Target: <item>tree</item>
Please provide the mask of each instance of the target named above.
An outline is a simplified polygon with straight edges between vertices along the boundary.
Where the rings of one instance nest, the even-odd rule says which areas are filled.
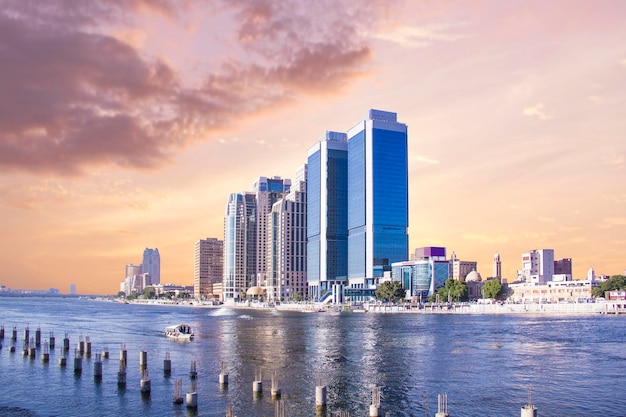
[[[126,296],[125,292],[124,291],[120,291],[117,293],[117,297],[120,298],[125,298]]]
[[[595,297],[604,297],[606,291],[626,290],[626,275],[615,275],[613,276],[596,287],[592,289],[592,295]]]
[[[144,288],[143,294],[143,298],[146,299],[151,299],[155,297],[156,292],[153,286],[148,286]]]
[[[503,288],[501,283],[499,279],[492,279],[487,281],[483,285],[482,290],[484,298],[494,298],[492,299],[498,298],[501,294]]]
[[[402,285],[401,281],[386,281],[379,286],[375,293],[375,297],[379,300],[383,300],[391,302],[395,302],[404,298],[406,292]]]
[[[449,296],[452,299],[456,301],[465,301],[467,298],[468,291],[467,287],[464,283],[459,281],[452,278],[450,278],[445,281],[444,287],[439,288],[436,293],[429,297],[429,300],[433,301],[436,299],[436,295],[439,295],[439,301],[447,301]]]

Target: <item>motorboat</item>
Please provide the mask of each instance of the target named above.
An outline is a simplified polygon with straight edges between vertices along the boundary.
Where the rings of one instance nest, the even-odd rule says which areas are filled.
[[[185,324],[176,324],[178,325],[167,326],[165,330],[165,335],[166,337],[178,340],[191,340],[194,336],[193,331],[189,325]]]

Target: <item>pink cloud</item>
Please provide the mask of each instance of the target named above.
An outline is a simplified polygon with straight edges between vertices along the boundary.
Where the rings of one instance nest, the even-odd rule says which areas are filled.
[[[193,3],[180,7],[178,2],[158,0],[68,2],[61,0],[42,3],[27,1],[8,1],[0,16],[0,99],[0,164],[5,170],[62,175],[80,175],[91,165],[110,164],[126,168],[156,168],[167,162],[172,153],[195,141],[202,140],[246,117],[308,94],[335,92],[366,71],[372,52],[350,22],[350,18],[363,17],[362,7],[331,6],[335,3],[250,1],[242,2],[224,2],[224,10],[234,12],[239,18],[235,31],[242,46],[258,58],[249,62],[228,58],[216,71],[205,74],[202,87],[189,87],[181,78],[182,70],[157,58],[146,57],[139,49],[116,39],[104,29],[112,25],[131,25],[134,13],[155,13],[175,20],[180,18]],[[376,21],[375,13],[368,12],[366,23]]]

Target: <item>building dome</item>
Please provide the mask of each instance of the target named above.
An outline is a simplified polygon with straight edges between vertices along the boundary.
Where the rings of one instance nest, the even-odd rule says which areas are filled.
[[[246,295],[254,295],[258,296],[259,295],[263,295],[265,291],[264,290],[262,287],[256,286],[248,289],[246,293],[248,294]]]
[[[467,274],[467,275],[465,279],[466,282],[481,282],[482,280],[481,276],[480,275],[477,271],[474,270]]]

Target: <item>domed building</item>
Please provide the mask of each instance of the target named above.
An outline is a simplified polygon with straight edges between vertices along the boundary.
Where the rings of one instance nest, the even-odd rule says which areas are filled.
[[[475,270],[473,270],[469,273],[468,273],[465,279],[465,283],[467,287],[468,291],[468,298],[471,300],[482,298],[482,292],[481,292],[483,284],[481,275]]]
[[[473,270],[467,274],[465,278],[465,282],[482,282],[482,278],[480,274],[475,270]]]

